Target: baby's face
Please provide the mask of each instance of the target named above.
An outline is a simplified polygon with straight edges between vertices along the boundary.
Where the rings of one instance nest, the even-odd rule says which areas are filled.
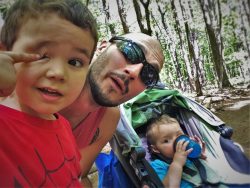
[[[54,14],[44,15],[37,19],[29,19],[21,28],[19,32],[18,37],[13,46],[12,50],[16,52],[22,52],[40,54],[41,59],[37,61],[29,63],[21,63],[15,64],[17,74],[16,93],[19,102],[23,108],[21,109],[28,113],[45,118],[67,106],[73,102],[80,93],[83,87],[87,73],[92,52],[95,43],[93,38],[88,30],[84,30],[74,25],[70,22],[61,18]]]
[[[155,147],[158,150],[155,152],[158,152],[165,156],[166,157],[173,158],[174,154],[173,144],[174,144],[175,139],[179,136],[183,134],[183,132],[178,124],[173,123],[171,124],[167,124],[169,125],[164,124],[157,126],[154,127],[155,135],[156,142]]]

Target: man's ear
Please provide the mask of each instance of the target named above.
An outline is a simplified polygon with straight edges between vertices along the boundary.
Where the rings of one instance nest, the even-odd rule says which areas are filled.
[[[106,48],[108,46],[108,42],[105,40],[103,40],[98,46],[95,52],[95,56],[99,56]]]
[[[156,153],[160,153],[160,152],[155,145],[150,145],[151,149],[152,152]]]
[[[97,50],[101,52],[107,47],[108,43],[108,41],[104,40],[103,40],[97,49]]]
[[[99,55],[105,50],[109,43],[110,42],[108,42],[105,40],[103,40],[97,47],[95,51],[91,61],[90,64],[94,64],[91,62],[94,62]]]

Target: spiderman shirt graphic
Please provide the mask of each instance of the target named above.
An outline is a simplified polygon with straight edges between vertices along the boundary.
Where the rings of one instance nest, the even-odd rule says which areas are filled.
[[[0,167],[0,187],[81,187],[78,178],[80,174],[80,168],[79,164],[80,156],[69,124],[63,117],[57,114],[58,119],[53,121],[36,118],[10,108],[0,105]]]

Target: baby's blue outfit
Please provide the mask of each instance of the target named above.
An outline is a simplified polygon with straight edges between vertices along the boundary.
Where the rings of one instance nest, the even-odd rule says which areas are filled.
[[[167,173],[169,168],[169,164],[168,164],[165,162],[161,160],[157,159],[151,162],[150,163],[152,167],[153,167],[155,171],[158,175],[161,180],[163,180]],[[190,188],[194,187],[191,183],[185,180],[181,179],[180,187]],[[187,160],[186,163],[187,165],[187,163],[191,163],[191,161]]]

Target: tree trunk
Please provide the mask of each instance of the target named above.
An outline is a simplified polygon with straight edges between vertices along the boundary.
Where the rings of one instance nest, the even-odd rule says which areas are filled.
[[[120,5],[120,0],[116,0],[118,9],[118,13],[122,24],[124,34],[125,33],[129,33],[129,31],[130,33],[129,28],[127,24],[127,20],[126,22],[127,15],[124,9],[124,4],[123,0],[121,0],[121,4]]]
[[[133,0],[133,3],[137,19],[138,24],[141,31],[141,32],[149,35],[152,35],[151,25],[149,28],[145,28],[142,22],[143,20],[141,12],[140,6],[138,2],[138,0]],[[145,12],[148,11],[150,10],[147,10],[145,8]],[[150,1],[151,0],[148,0],[148,4]],[[148,7],[146,8],[148,9]],[[150,24],[150,21],[149,22]]]
[[[164,43],[164,48],[169,54],[170,61],[164,64],[163,68],[164,72],[163,74],[168,76],[166,77],[171,79],[165,81],[172,84],[173,86],[177,88],[181,86],[180,85],[178,79],[179,78],[181,77],[175,76],[180,74],[176,65],[176,59],[175,54],[176,56],[175,50],[175,46],[173,36],[174,36],[171,32],[169,28],[169,26],[168,19],[165,19],[165,15],[167,12],[166,8],[163,12],[159,4],[159,2],[157,2],[158,11],[159,11],[161,17],[161,21],[163,26],[163,29],[161,29],[159,25],[158,20],[154,20],[158,27],[160,32],[162,32]],[[165,31],[164,33],[161,31]],[[168,41],[167,43],[164,41]],[[154,18],[154,16],[151,17]]]
[[[146,2],[143,1],[145,0],[140,0],[140,1],[143,6],[145,11],[145,15],[147,28],[147,34],[151,36],[152,34],[151,24],[150,17],[150,13],[149,8],[150,0],[146,0]]]
[[[248,57],[250,58],[250,41],[249,43],[247,28],[249,29],[250,27],[250,18],[247,18],[245,22],[244,19],[245,15],[248,16],[250,16],[250,15],[247,15],[247,6],[246,8],[245,3],[243,0],[243,3],[240,3],[238,4],[239,8],[238,7],[239,11],[239,14],[241,19],[240,20],[240,29],[243,33],[242,32],[243,37],[241,39],[243,40],[243,44],[245,49],[248,53]]]
[[[195,80],[194,76],[195,68],[193,67],[194,61],[190,55],[187,51],[184,47],[184,37],[180,37],[182,36],[181,33],[185,33],[180,30],[179,36],[182,50],[184,59],[186,65],[188,76],[189,84],[191,89],[191,93],[193,91],[195,91],[197,92],[196,83],[195,85]],[[180,0],[179,1],[179,2],[181,10],[182,16],[181,20],[183,20],[185,28],[184,28],[187,40],[188,45],[186,46],[190,47],[188,38],[189,34],[189,27],[187,23],[187,20],[185,20],[185,9],[182,4]],[[188,53],[189,54],[189,58],[188,55]],[[190,52],[190,49],[189,50]]]
[[[115,35],[116,35],[115,26],[111,23],[109,10],[109,6],[106,1],[107,0],[102,0],[103,9],[105,14],[105,22],[108,27],[110,31],[112,36]]]
[[[207,32],[209,39],[210,44],[213,58],[214,65],[217,77],[218,77],[218,87],[221,89],[227,87],[231,87],[224,65],[223,52],[223,48],[221,34],[221,15],[220,4],[218,0],[217,6],[212,2],[208,0],[202,0],[200,1],[203,14],[203,15],[205,22]],[[219,17],[219,20],[216,20],[216,17]],[[216,23],[215,27],[212,23]],[[216,15],[216,8],[218,13]]]
[[[186,14],[186,12],[190,13],[189,18],[190,19],[192,23],[192,11],[190,7],[188,6],[185,8],[184,4],[181,3],[181,1],[171,1],[171,5],[173,12],[173,16],[175,24],[174,26],[179,40],[180,40],[178,44],[181,48],[182,50],[179,51],[186,53],[186,51],[184,48],[184,39],[186,36],[187,46],[187,48],[189,52],[189,58],[184,56],[183,57],[185,63],[185,67],[182,67],[184,70],[187,69],[190,86],[196,92],[198,96],[203,94],[202,93],[200,79],[201,73],[200,62],[201,58],[198,56],[200,55],[199,50],[198,43],[196,37],[195,29],[190,30],[190,28]],[[181,27],[181,25],[183,25],[186,32],[182,32]],[[186,34],[187,35],[183,38],[182,33]],[[180,9],[178,16],[177,14],[177,9],[179,10]],[[187,85],[187,83],[184,84]]]
[[[197,70],[201,69],[199,67],[199,59],[197,53],[198,53],[194,48],[195,37],[195,33],[190,33],[190,31],[187,21],[185,24],[187,39],[188,43],[189,53],[190,58],[193,62],[195,66],[193,69],[194,75],[194,79],[195,89],[197,96],[201,96],[202,95],[202,91],[201,86],[199,79],[199,71]]]

